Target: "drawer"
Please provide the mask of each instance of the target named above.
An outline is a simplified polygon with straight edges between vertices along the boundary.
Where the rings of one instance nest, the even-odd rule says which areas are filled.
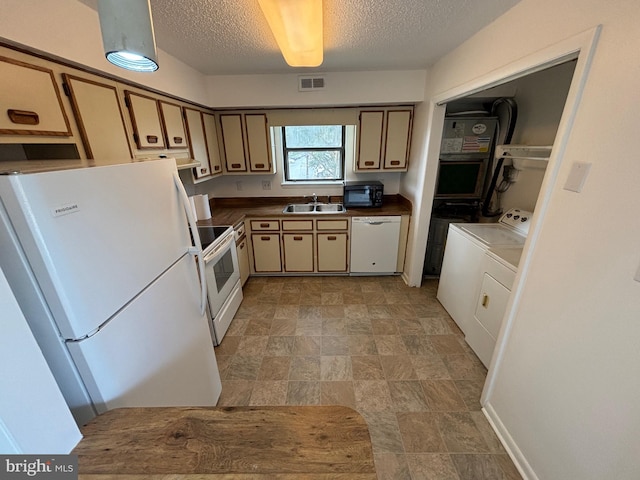
[[[280,222],[277,220],[251,220],[250,225],[251,223],[251,231],[280,231]]]
[[[242,238],[245,234],[246,233],[245,229],[245,225],[244,222],[234,228],[234,231],[235,239],[238,240]]]
[[[328,230],[348,230],[349,220],[347,219],[341,219],[329,220],[331,219],[322,220],[318,219],[320,220],[316,220],[316,226],[317,230],[321,231]]]
[[[313,220],[282,220],[282,231],[294,231],[309,230],[313,230]]]

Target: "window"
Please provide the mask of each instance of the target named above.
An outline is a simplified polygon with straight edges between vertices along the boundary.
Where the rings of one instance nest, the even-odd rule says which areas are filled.
[[[323,125],[319,126],[282,126],[283,152],[285,181],[291,182],[318,181],[331,181],[344,180],[345,129],[344,125]]]

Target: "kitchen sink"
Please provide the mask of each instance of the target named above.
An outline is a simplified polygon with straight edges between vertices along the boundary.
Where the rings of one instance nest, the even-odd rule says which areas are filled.
[[[333,204],[312,203],[308,204],[289,204],[283,209],[283,213],[294,214],[329,214],[344,213],[346,210],[342,204]]]

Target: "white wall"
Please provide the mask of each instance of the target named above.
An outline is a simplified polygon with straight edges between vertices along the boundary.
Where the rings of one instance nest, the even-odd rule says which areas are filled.
[[[326,87],[322,90],[298,92],[298,74],[247,75],[229,76],[211,76],[207,77],[209,96],[209,105],[215,108],[240,107],[265,107],[354,105],[410,103],[421,102],[424,97],[425,70],[408,70],[406,71],[343,72],[329,72],[317,74],[324,76]]]
[[[640,348],[640,284],[632,279],[640,263],[640,235],[638,182],[640,163],[630,142],[637,136],[640,66],[637,60],[640,38],[636,33],[640,18],[640,5],[634,0],[603,2],[596,0],[524,0],[440,61],[431,70],[426,99],[487,76],[495,76],[507,66],[565,39],[603,24],[589,74],[572,123],[560,126],[571,131],[564,151],[557,152],[557,182],[546,180],[545,213],[535,241],[530,238],[524,252],[529,254],[516,282],[518,290],[509,308],[506,347],[490,369],[484,400],[484,407],[529,478],[552,479],[640,479],[640,402]],[[572,193],[562,188],[574,161],[590,162],[593,166],[582,193]],[[420,194],[420,179],[406,175],[400,190]],[[430,156],[424,191],[435,181],[429,174]],[[417,148],[413,155],[424,155],[424,149]]]
[[[0,16],[0,38],[24,46],[70,61],[189,100],[207,105],[208,99],[205,76],[163,51],[158,51],[159,68],[154,74],[131,72],[114,66],[105,60],[97,11],[76,0],[2,0]]]

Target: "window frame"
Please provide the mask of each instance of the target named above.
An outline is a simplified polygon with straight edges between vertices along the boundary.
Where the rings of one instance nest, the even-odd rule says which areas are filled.
[[[340,125],[342,137],[340,147],[287,147],[286,140],[286,128],[308,126],[317,126],[315,125],[282,125],[280,128],[282,146],[283,164],[283,181],[290,184],[317,183],[334,183],[344,181],[346,175],[345,168],[346,136],[346,125]],[[340,153],[341,175],[339,178],[321,178],[289,179],[289,173],[288,152],[306,152],[322,152],[327,151]]]

